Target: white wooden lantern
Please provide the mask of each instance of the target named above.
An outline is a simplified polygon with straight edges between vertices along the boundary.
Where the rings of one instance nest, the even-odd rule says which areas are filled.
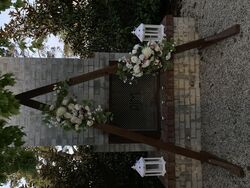
[[[164,30],[164,25],[155,25],[145,24],[141,23],[134,31],[131,32],[134,34],[138,37],[141,42],[146,41],[162,41],[165,35]]]
[[[164,175],[166,172],[166,166],[165,168],[166,163],[163,157],[145,158],[141,157],[135,164],[132,168],[137,171],[140,175],[141,177],[148,176],[164,176]]]

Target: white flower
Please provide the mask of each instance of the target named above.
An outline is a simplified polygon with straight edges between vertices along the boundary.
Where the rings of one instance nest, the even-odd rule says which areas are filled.
[[[61,118],[57,117],[56,118],[57,122],[60,122],[61,120]]]
[[[53,105],[52,104],[49,108],[50,111],[54,110],[55,106]]]
[[[136,54],[137,52],[137,50],[132,50],[132,54]]]
[[[141,71],[140,68],[139,64],[136,64],[133,68],[134,73],[136,74],[140,72]]]
[[[68,104],[68,109],[70,110],[74,110],[75,105],[73,103],[69,103],[71,104]]]
[[[155,50],[156,52],[160,51],[160,49],[159,45],[155,45],[154,51]]]
[[[147,44],[147,46],[155,46],[156,44],[156,42],[154,41],[149,41]]]
[[[97,112],[99,112],[103,111],[102,107],[99,105],[98,106],[96,109]]]
[[[60,117],[66,112],[66,108],[64,107],[59,107],[56,112],[56,116],[59,117]]]
[[[53,85],[53,91],[57,90],[57,85],[55,85],[57,84]]]
[[[74,109],[73,111],[72,109],[72,113],[75,117],[76,115],[77,117],[78,111]]]
[[[85,106],[86,107],[84,107],[86,111],[87,109],[88,113],[90,110],[89,106]]]
[[[140,53],[139,58],[142,62],[144,60],[144,56],[145,55],[141,54]]]
[[[132,48],[135,50],[137,50],[140,46],[141,45],[137,44]]]
[[[75,124],[75,130],[78,131],[79,129],[79,124]]]
[[[144,55],[147,60],[153,53],[152,49],[149,47],[144,48],[142,51],[143,56]]]
[[[62,104],[66,106],[68,104],[69,100],[68,99],[64,99],[62,102]]]
[[[133,67],[133,65],[127,62],[126,65],[126,66],[128,69],[132,69]]]
[[[64,114],[64,116],[65,118],[70,119],[72,118],[72,114],[71,114],[67,112]]]
[[[95,123],[91,120],[88,120],[87,123],[88,126],[91,126]]]
[[[158,65],[160,62],[159,58],[158,60],[157,58],[154,63],[156,65]]]
[[[132,56],[131,59],[132,63],[137,63],[138,61],[138,57],[136,56]]]
[[[83,121],[79,118],[78,117],[75,121],[76,124],[80,125],[82,122]]]
[[[79,104],[75,104],[74,108],[78,111],[82,108],[81,107]]]
[[[143,68],[145,68],[149,66],[150,65],[150,61],[148,60],[146,60],[142,65]]]
[[[79,118],[75,116],[73,116],[70,121],[73,123],[80,124],[81,124],[82,120]]]
[[[166,57],[166,60],[170,60],[171,58],[171,53],[169,52]]]

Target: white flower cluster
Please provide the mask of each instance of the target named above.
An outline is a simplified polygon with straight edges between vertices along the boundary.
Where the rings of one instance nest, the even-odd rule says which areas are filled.
[[[125,65],[121,67],[121,71],[128,73],[132,75],[131,81],[132,79],[133,81],[134,77],[140,77],[147,73],[151,73],[155,70],[162,68],[164,62],[171,59],[171,54],[172,50],[171,50],[166,54],[165,54],[163,58],[164,43],[161,42],[149,41],[146,46],[142,46],[138,44],[136,44],[133,48],[132,52],[130,54],[130,58],[128,59],[124,57],[119,61]],[[128,80],[124,80],[125,83]],[[164,57],[164,61],[163,63],[163,59]]]
[[[51,105],[49,110],[52,112],[55,112],[55,116],[52,121],[51,123],[56,126],[61,124],[64,125],[69,125],[73,128],[78,131],[81,126],[86,126],[84,125],[91,126],[94,124],[95,119],[93,115],[94,112],[91,111],[89,106],[87,105],[83,106],[85,105],[76,104],[68,99],[64,99],[59,107],[55,109],[56,108],[52,105]],[[100,111],[102,112],[103,110],[100,105],[99,107],[94,110],[96,111]]]

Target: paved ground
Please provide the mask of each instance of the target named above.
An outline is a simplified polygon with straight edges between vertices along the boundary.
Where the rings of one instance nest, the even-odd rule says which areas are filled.
[[[203,187],[208,188],[250,188],[250,161],[250,54],[250,40],[249,36],[250,28],[250,0],[226,0],[222,1],[214,0],[183,0],[181,12],[182,16],[188,16],[196,19],[197,28],[200,36],[207,36],[237,23],[241,24],[241,33],[238,35],[205,49],[201,51],[201,56],[203,60],[200,67],[201,75],[201,118],[202,125],[201,129],[202,137],[202,149],[213,153],[243,167],[247,176],[243,179],[233,176],[224,170],[208,165],[202,165],[203,181]]]

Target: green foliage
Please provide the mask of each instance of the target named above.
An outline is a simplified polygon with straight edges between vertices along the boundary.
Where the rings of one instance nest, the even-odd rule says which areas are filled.
[[[0,3],[0,12],[3,11],[7,10],[6,9],[10,8],[10,7],[12,4],[11,0],[1,0]]]
[[[8,175],[19,171],[32,173],[36,171],[36,166],[37,162],[36,157],[35,157],[33,152],[27,150],[21,147],[24,143],[21,138],[25,135],[22,131],[22,128],[20,128],[16,126],[6,126],[6,122],[4,120],[0,120],[0,174],[0,184],[6,182]]]
[[[126,187],[135,188],[141,187],[146,188],[161,188],[163,187],[157,177],[153,177],[141,178],[131,167],[139,157],[146,156],[146,153],[139,152],[123,153],[97,153],[93,152],[92,148],[87,146],[79,146],[77,150],[74,151],[73,155],[58,151],[54,148],[47,148],[38,149],[38,153],[44,160],[45,158],[46,163],[42,162],[40,163],[39,176],[51,182],[50,186],[54,188],[90,188],[88,187],[97,188],[122,188]]]
[[[12,38],[20,44],[20,40],[27,37],[31,37],[36,41],[39,39],[44,38],[50,34],[61,35],[65,43],[71,48],[74,53],[79,55],[82,57],[90,57],[95,51],[116,52],[128,52],[136,42],[137,38],[130,32],[142,22],[145,23],[157,24],[161,21],[160,8],[160,0],[140,0],[136,1],[132,0],[111,0],[105,1],[95,0],[81,1],[43,0],[37,0],[33,6],[26,3],[20,4],[21,8],[16,10],[16,12],[11,12],[12,20],[4,29],[4,33],[8,38]],[[33,49],[41,46],[42,45],[33,45],[27,48]],[[20,47],[27,47],[22,42]]]
[[[5,87],[9,86],[13,86],[15,83],[15,81],[13,77],[13,74],[9,73],[1,75],[0,76],[0,118],[8,118],[12,115],[15,115],[19,113],[19,109],[20,105],[18,101],[13,94],[13,92],[9,91],[10,90]]]

